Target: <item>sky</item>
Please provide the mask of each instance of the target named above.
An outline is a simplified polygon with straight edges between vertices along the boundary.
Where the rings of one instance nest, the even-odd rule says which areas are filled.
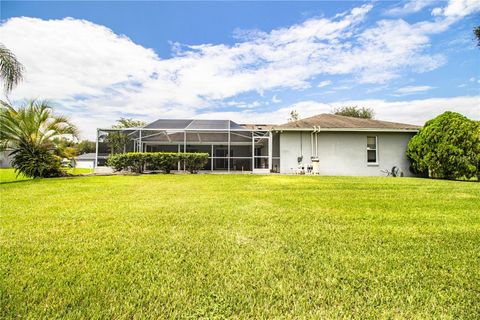
[[[328,112],[339,106],[360,106],[374,109],[376,119],[416,124],[421,124],[447,110],[459,112],[473,119],[480,120],[480,48],[476,44],[472,30],[480,21],[480,0],[356,1],[282,1],[246,2],[218,1],[207,2],[123,1],[2,1],[0,5],[0,42],[9,48],[25,66],[25,80],[7,96],[13,104],[20,105],[29,99],[48,100],[57,112],[68,116],[80,129],[82,138],[95,138],[96,128],[108,128],[120,117],[139,119],[148,122],[161,118],[193,118],[230,119],[239,123],[256,123],[279,124],[286,122],[291,110],[296,110],[301,118]]]

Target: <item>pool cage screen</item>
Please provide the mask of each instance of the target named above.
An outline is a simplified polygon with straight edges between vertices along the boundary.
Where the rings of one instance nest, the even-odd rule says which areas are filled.
[[[129,152],[201,152],[209,154],[209,161],[203,170],[220,171],[247,171],[270,172],[279,157],[272,157],[272,132],[265,130],[256,130],[247,128],[229,120],[165,120],[161,119],[141,128],[105,129],[97,129],[97,136],[96,165],[101,166],[106,165],[106,160],[110,154]],[[112,143],[115,139],[120,140],[114,147]],[[178,170],[183,170],[182,164],[179,164]]]

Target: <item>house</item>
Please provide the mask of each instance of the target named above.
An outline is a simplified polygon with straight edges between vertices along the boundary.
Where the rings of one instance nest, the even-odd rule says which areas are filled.
[[[0,168],[11,168],[11,162],[13,159],[13,157],[9,154],[13,151],[9,150],[3,150],[5,151],[0,151]]]
[[[97,147],[95,162],[100,166],[105,165],[110,149],[107,140],[109,134],[121,132],[127,139],[121,152],[204,152],[209,154],[209,161],[204,170],[213,171],[267,173],[337,175],[366,176],[378,176],[385,175],[385,170],[391,170],[394,166],[405,175],[410,175],[406,151],[408,142],[421,127],[413,125],[368,119],[362,119],[329,114],[319,115],[280,125],[252,124],[238,124],[230,120],[214,120],[160,119],[140,128],[110,129],[97,129]],[[180,163],[177,170],[183,170]]]
[[[78,156],[72,161],[73,163],[73,167],[78,168],[92,168],[92,170],[95,166],[96,153],[85,153],[83,154]]]
[[[293,172],[299,163],[304,164],[309,163],[311,159],[319,159],[319,175],[325,175],[377,176],[386,174],[382,171],[396,167],[406,175],[410,175],[409,168],[409,161],[406,156],[408,141],[420,130],[419,126],[368,119],[364,119],[328,114],[323,114],[274,127],[279,132],[280,156],[280,172],[285,173]]]

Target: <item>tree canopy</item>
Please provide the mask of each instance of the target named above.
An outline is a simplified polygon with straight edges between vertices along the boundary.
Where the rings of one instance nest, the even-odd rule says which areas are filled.
[[[472,120],[458,113],[452,112],[446,112],[429,121],[425,125],[410,141],[408,145],[407,155],[411,160],[411,167],[413,172],[418,173],[435,178],[452,179],[471,178],[476,176],[480,176],[480,122]]]
[[[13,53],[7,48],[2,44],[0,42],[0,78],[2,78],[4,82],[4,89],[5,93],[10,92],[23,78],[24,67],[17,59]]]
[[[128,118],[123,118],[123,117],[118,120],[115,122],[117,123],[112,126],[114,128],[132,128],[144,126],[147,123],[143,122],[145,121]]]
[[[86,153],[91,153],[95,152],[96,148],[95,143],[94,141],[85,140],[81,140],[76,146],[78,156],[79,155]]]
[[[364,107],[352,106],[341,106],[343,107],[336,108],[333,110],[333,114],[338,115],[360,118],[369,119],[373,119],[374,117],[374,113],[373,109]]]
[[[109,147],[112,154],[117,153],[122,153],[126,152],[126,147],[130,140],[130,139],[125,133],[121,132],[111,132],[106,135],[105,140]],[[121,118],[115,122],[117,123],[111,127],[119,129],[126,128],[133,128],[140,127],[145,125],[144,121],[127,118]]]
[[[299,115],[298,111],[294,110],[293,109],[290,113],[290,116],[287,121],[290,122],[298,121],[299,119]]]
[[[479,46],[480,48],[480,26],[478,26],[474,28],[474,34],[476,38],[477,42],[477,46]]]

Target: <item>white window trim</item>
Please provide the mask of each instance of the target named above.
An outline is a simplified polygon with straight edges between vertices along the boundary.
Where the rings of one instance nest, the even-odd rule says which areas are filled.
[[[379,150],[378,141],[378,136],[369,136],[371,135],[367,136],[367,148],[366,156],[367,166],[377,166],[379,165],[378,148]],[[368,162],[368,151],[371,150],[375,150],[375,157],[376,161],[374,162]],[[374,137],[375,139],[375,149],[370,149],[368,146],[368,138],[371,138],[369,137]]]

